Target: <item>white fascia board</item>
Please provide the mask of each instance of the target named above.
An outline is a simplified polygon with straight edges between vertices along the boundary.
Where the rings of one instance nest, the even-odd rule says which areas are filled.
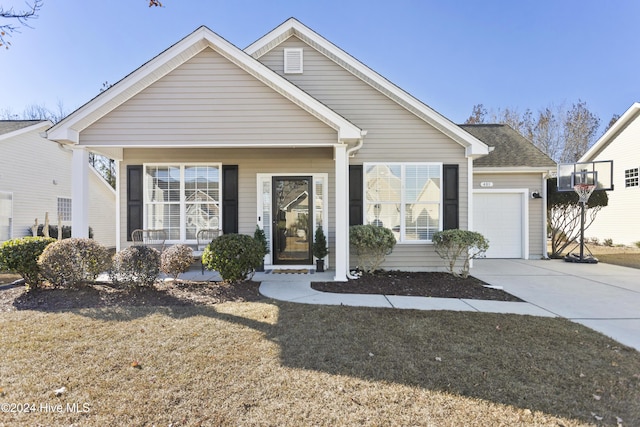
[[[53,124],[50,120],[45,120],[29,126],[9,132],[0,135],[0,140],[4,140],[12,138],[26,133],[45,130],[51,127]]]
[[[479,157],[489,153],[488,146],[425,104],[406,92],[329,41],[301,23],[294,18],[291,18],[243,50],[249,55],[253,55],[264,47],[272,48],[276,46],[275,42],[284,36],[295,35],[304,41],[309,40],[311,44],[319,46],[330,55],[338,59],[347,66],[348,71],[353,70],[365,77],[364,81],[375,85],[403,102],[408,110],[415,114],[450,137],[465,148],[467,157]]]
[[[198,29],[130,74],[103,93],[87,103],[51,129],[49,139],[78,142],[78,138],[72,140],[67,130],[74,129],[79,133],[100,118],[176,68],[206,48],[210,48],[299,106],[337,131],[340,139],[346,141],[359,139],[361,130],[344,118],[295,86],[209,29],[203,26]]]
[[[584,162],[593,161],[597,154],[609,144],[619,132],[623,129],[632,121],[637,118],[640,113],[640,103],[636,102],[616,121],[594,145],[577,161],[580,162]]]
[[[557,168],[543,167],[488,167],[474,166],[474,174],[507,174],[530,173],[548,173],[555,172]]]

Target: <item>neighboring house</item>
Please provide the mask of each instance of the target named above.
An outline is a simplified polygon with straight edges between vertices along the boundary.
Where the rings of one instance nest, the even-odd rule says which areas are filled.
[[[473,228],[489,239],[490,246],[486,254],[487,258],[513,258],[538,259],[547,257],[546,181],[548,176],[556,170],[556,163],[519,133],[507,125],[497,124],[461,125],[461,127],[488,145],[492,150],[490,154],[474,161],[473,190],[474,198],[473,219]]]
[[[606,239],[612,239],[614,244],[621,244],[630,245],[640,241],[640,173],[640,103],[635,102],[581,158],[578,162],[604,161],[613,160],[613,191],[607,191],[608,205],[599,211],[595,220],[585,232],[585,237],[599,239],[601,243]]]
[[[45,213],[48,213],[50,226],[57,226],[59,218],[64,226],[72,225],[72,151],[67,147],[50,141],[40,136],[53,125],[50,121],[14,120],[2,121],[0,123],[0,242],[14,238],[31,235],[31,229],[37,218],[38,224],[45,224]],[[86,179],[90,189],[88,204],[88,219],[96,240],[109,247],[115,246],[115,222],[113,212],[115,212],[115,191],[90,167]]]
[[[224,233],[253,234],[257,223],[264,229],[272,252],[265,259],[266,267],[312,267],[311,239],[317,226],[323,225],[331,252],[327,263],[335,272],[335,280],[346,280],[350,264],[348,232],[350,224],[381,222],[393,231],[399,242],[382,267],[389,269],[440,270],[445,266],[430,242],[434,231],[450,228],[472,229],[473,160],[488,154],[488,146],[296,20],[290,19],[242,51],[203,26],[137,69],[49,130],[47,136],[74,151],[74,187],[77,194],[86,195],[87,149],[118,160],[117,209],[118,249],[131,245],[131,231],[137,228],[163,228],[169,233],[167,243],[196,243],[195,229],[188,224],[220,224]],[[82,195],[74,208],[74,231],[85,229],[90,202]],[[199,203],[208,205],[208,209],[197,209]],[[194,192],[207,196],[194,199]]]

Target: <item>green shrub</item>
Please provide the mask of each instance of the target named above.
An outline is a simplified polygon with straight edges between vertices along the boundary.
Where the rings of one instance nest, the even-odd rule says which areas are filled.
[[[270,251],[264,230],[262,229],[257,225],[256,224],[256,229],[254,233],[254,238],[258,243],[263,250],[263,257],[270,253]]]
[[[325,234],[324,234],[322,226],[318,226],[316,229],[314,239],[312,251],[314,256],[318,259],[324,259],[329,253]]]
[[[72,230],[71,226],[65,225],[62,228],[62,239],[66,239],[71,238]],[[56,239],[58,238],[58,229],[57,225],[49,225],[49,236]],[[43,229],[45,224],[38,224],[37,236],[44,236]],[[89,239],[94,237],[92,228],[90,226],[88,232]],[[31,228],[29,228],[29,233],[31,233]]]
[[[634,241],[634,245],[639,248],[640,248],[640,241],[636,241],[635,243]]]
[[[146,246],[131,246],[121,251],[114,255],[111,269],[109,273],[111,279],[114,285],[128,287],[132,288],[138,286],[152,286],[158,278],[160,271],[160,253],[157,249]]]
[[[35,237],[24,237],[5,241],[0,247],[0,271],[7,271],[19,274],[25,281],[29,289],[35,289],[40,285],[41,279],[40,270],[37,262],[38,258],[49,244],[55,242],[53,238]]]
[[[256,240],[250,236],[237,234],[225,234],[216,239],[207,246],[203,252],[202,261],[203,265],[209,270],[215,270],[220,274],[224,281],[228,281],[232,282],[246,280],[262,263],[264,250]]]
[[[450,273],[458,277],[468,278],[469,270],[470,260],[477,257],[486,252],[489,247],[489,242],[482,234],[466,230],[452,229],[435,233],[432,239],[436,251],[440,257],[448,262],[448,269]],[[464,260],[460,273],[455,272],[455,266],[459,258]]]
[[[608,247],[612,247],[613,245],[613,240],[610,238],[608,238],[603,240],[603,245]]]
[[[99,274],[108,271],[111,264],[111,257],[108,249],[92,239],[78,238],[72,238],[54,242],[48,246],[39,257],[38,262],[42,277],[57,287],[76,287],[85,282],[95,280]]]
[[[170,247],[161,253],[161,259],[160,270],[164,273],[171,276],[176,280],[180,274],[186,272],[193,263],[193,250],[188,246],[182,244],[178,244]]]
[[[396,242],[396,240],[391,230],[374,225],[355,225],[350,227],[349,233],[350,243],[357,258],[358,266],[366,272],[371,273],[378,269],[387,256],[392,252]]]

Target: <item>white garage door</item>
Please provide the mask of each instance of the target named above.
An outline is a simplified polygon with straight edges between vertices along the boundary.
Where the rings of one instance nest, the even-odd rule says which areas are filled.
[[[523,229],[524,225],[523,208],[523,193],[474,193],[474,229],[489,240],[489,248],[486,254],[486,258],[523,258]]]

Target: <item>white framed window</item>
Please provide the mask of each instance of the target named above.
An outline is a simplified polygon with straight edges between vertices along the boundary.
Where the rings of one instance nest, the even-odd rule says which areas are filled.
[[[221,211],[221,164],[188,164],[144,164],[144,223],[146,229],[163,229],[167,234],[167,240],[178,242],[195,242],[198,229],[216,229],[220,227]]]
[[[57,211],[58,217],[61,221],[66,222],[72,221],[72,199],[64,197],[57,197]]]
[[[388,228],[392,231],[399,243],[428,242],[432,240],[433,234],[442,229],[442,163],[364,163],[365,223]]]
[[[631,169],[626,169],[625,172],[625,188],[634,187],[638,187],[640,183],[639,180],[639,168],[633,168]]]
[[[0,192],[0,242],[12,239],[13,206],[13,194],[9,192]]]

